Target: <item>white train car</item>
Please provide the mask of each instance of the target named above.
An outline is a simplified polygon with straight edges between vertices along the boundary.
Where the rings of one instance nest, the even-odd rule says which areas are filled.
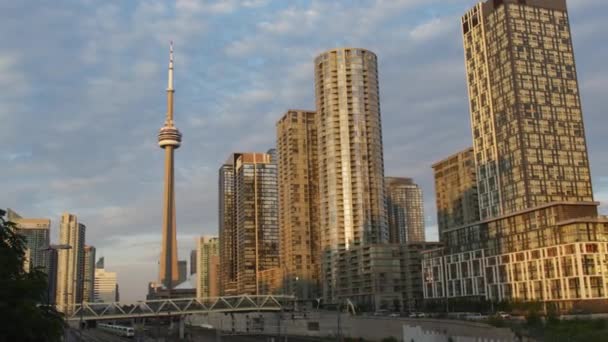
[[[134,328],[127,326],[125,326],[110,324],[101,323],[96,326],[101,330],[103,330],[116,335],[126,337],[134,337],[135,333],[134,332]]]

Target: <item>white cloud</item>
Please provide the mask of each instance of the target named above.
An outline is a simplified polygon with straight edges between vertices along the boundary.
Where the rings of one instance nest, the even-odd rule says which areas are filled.
[[[410,36],[413,40],[418,41],[426,41],[440,36],[451,28],[458,26],[448,20],[444,18],[434,18],[413,28],[410,32]]]

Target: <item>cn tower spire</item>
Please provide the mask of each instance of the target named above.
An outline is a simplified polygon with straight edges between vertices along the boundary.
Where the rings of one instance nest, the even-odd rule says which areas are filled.
[[[167,94],[167,106],[166,119],[164,125],[160,130],[158,136],[158,140],[159,146],[165,150],[165,170],[163,204],[162,239],[160,265],[160,282],[170,291],[177,284],[178,278],[176,228],[175,199],[174,188],[174,150],[180,147],[182,135],[174,124],[173,106],[174,98],[173,75],[173,41],[170,45]]]

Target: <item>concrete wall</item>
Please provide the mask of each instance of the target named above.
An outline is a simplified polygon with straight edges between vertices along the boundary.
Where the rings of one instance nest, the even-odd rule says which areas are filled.
[[[514,341],[515,337],[511,330],[504,328],[498,328],[480,323],[451,320],[423,319],[353,316],[346,314],[341,314],[338,319],[337,312],[316,312],[307,313],[305,317],[302,313],[256,313],[227,315],[223,314],[197,315],[188,317],[188,323],[196,325],[206,323],[227,332],[232,331],[236,333],[255,333],[274,334],[317,337],[336,336],[339,332],[343,337],[362,338],[366,340],[377,341],[390,336],[406,342],[415,341],[446,342],[450,336],[456,341],[484,341],[493,342]]]

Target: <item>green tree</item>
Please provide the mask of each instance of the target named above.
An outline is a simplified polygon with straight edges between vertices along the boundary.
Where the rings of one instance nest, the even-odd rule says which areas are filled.
[[[60,341],[63,332],[64,322],[62,315],[52,307],[45,305],[47,288],[47,278],[45,273],[37,269],[25,272],[23,267],[26,247],[24,237],[16,233],[14,223],[4,220],[5,211],[0,210],[0,341]]]

